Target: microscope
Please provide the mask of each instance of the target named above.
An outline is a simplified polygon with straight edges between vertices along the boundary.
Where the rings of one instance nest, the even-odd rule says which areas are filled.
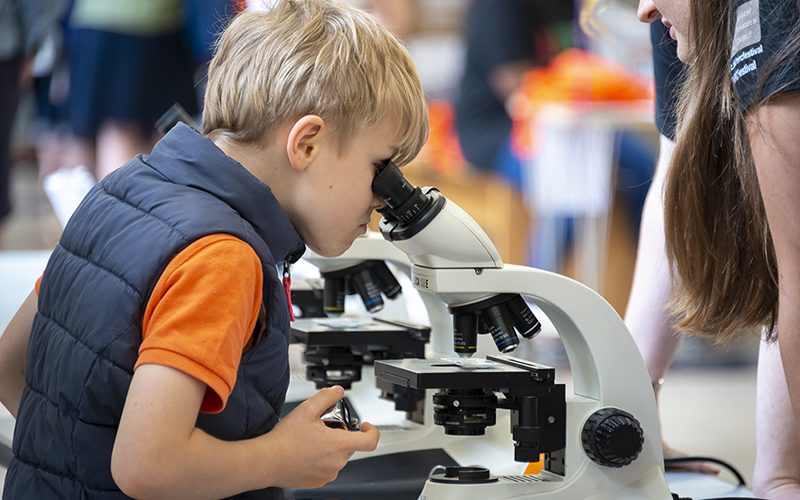
[[[388,206],[381,210],[380,232],[409,258],[412,286],[444,303],[453,317],[451,356],[440,358],[375,361],[375,377],[396,386],[433,391],[434,420],[447,437],[458,438],[459,447],[471,447],[477,460],[433,468],[419,497],[424,500],[517,499],[670,500],[672,496],[665,479],[656,403],[643,360],[626,326],[613,308],[593,290],[564,276],[522,266],[504,265],[487,235],[466,213],[431,187],[423,190],[410,184],[395,165],[388,161],[373,183],[373,191],[386,200]],[[509,356],[519,342],[518,334],[527,337],[535,335],[538,322],[528,310],[524,298],[536,304],[554,325],[567,353],[573,381],[571,391],[555,381],[555,369]],[[496,445],[484,441],[498,421],[501,411],[509,415],[505,453],[517,462],[542,461],[542,471],[535,475],[501,474],[488,450]],[[500,354],[474,357],[477,336],[489,332]]]
[[[305,349],[304,381],[292,378],[286,404],[302,401],[319,388],[336,384],[345,387],[346,408],[332,410],[376,425],[382,434],[376,451],[369,453],[356,453],[336,480],[318,489],[286,491],[287,497],[298,499],[342,498],[353,499],[416,500],[431,469],[439,465],[455,466],[474,462],[481,458],[491,457],[493,469],[508,473],[520,473],[526,465],[515,461],[507,451],[512,445],[511,436],[503,430],[510,424],[510,415],[501,415],[497,420],[501,424],[489,430],[484,439],[488,445],[477,449],[469,435],[447,435],[435,422],[436,417],[432,400],[435,390],[400,385],[376,377],[372,364],[394,359],[438,359],[453,356],[453,315],[446,304],[433,294],[415,292],[410,283],[412,266],[407,254],[376,232],[369,232],[355,240],[351,248],[338,258],[321,257],[308,250],[302,259],[319,269],[321,279],[314,284],[321,299],[313,311],[325,311],[324,316],[299,318],[292,325],[292,341]],[[476,311],[465,311],[461,315],[473,319],[482,333],[477,341],[464,342],[464,356],[472,352],[496,352],[495,341],[501,342],[504,349],[516,344],[491,333],[492,329]],[[397,317],[398,309],[391,295],[399,302],[402,296],[407,305],[425,308],[424,326]],[[395,278],[381,277],[378,264],[390,265],[395,274],[408,276],[402,295],[393,294]],[[490,299],[497,310],[517,294],[502,294]],[[348,361],[368,352],[357,364],[347,366],[329,353],[342,353],[341,359]],[[540,327],[528,311],[530,326],[525,329],[533,335]],[[356,296],[348,305],[348,314],[343,314],[343,296]],[[383,309],[373,304],[386,303]]]
[[[305,383],[293,379],[287,400],[291,402],[304,399],[323,387],[342,386],[346,391],[345,399],[356,417],[364,406],[373,406],[374,400],[380,396],[373,391],[376,383],[372,366],[375,360],[423,358],[430,339],[430,326],[415,323],[405,320],[402,315],[381,314],[385,302],[398,299],[402,294],[402,287],[387,264],[409,273],[410,267],[407,257],[377,233],[370,233],[358,238],[344,255],[334,258],[321,257],[308,250],[302,259],[320,269],[320,279],[311,280],[318,303],[310,308],[300,307],[304,315],[291,324],[291,343],[302,345]],[[422,422],[420,411],[425,391],[413,389],[403,389],[392,394],[391,402],[395,405],[387,411],[394,416],[396,410],[405,411],[411,421]],[[432,297],[427,297],[427,307],[439,321],[449,319],[444,305]],[[359,296],[365,308],[360,314],[345,314],[345,298],[351,295]],[[307,388],[307,394],[297,395],[300,386]],[[292,286],[293,302],[299,292]],[[311,391],[309,382],[315,386]],[[306,314],[308,308],[313,314]],[[448,328],[446,323],[440,327]]]

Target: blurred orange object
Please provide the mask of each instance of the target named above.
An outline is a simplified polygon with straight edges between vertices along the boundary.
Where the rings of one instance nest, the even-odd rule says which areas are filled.
[[[535,462],[530,462],[526,467],[522,475],[535,475],[540,473],[543,469],[543,460],[541,455],[539,461]]]
[[[428,105],[428,114],[430,125],[430,138],[422,152],[423,157],[432,169],[447,174],[457,174],[462,172],[466,166],[455,127],[455,108],[451,102],[444,100],[433,100]]]
[[[643,78],[593,52],[577,49],[568,49],[559,54],[548,66],[535,68],[527,72],[520,87],[511,98],[509,105],[509,112],[513,120],[512,137],[515,152],[522,158],[531,158],[537,150],[532,129],[536,115],[544,105],[555,103],[573,104],[577,106],[596,106],[607,104],[637,101],[652,101],[654,97],[654,85],[652,79]]]

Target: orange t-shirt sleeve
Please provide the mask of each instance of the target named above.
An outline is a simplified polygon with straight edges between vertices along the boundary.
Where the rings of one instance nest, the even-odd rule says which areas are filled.
[[[200,411],[213,414],[223,410],[234,385],[242,353],[255,327],[262,298],[262,273],[260,261],[252,248],[241,240],[229,235],[211,235],[198,240],[174,257],[159,279],[148,302],[142,322],[143,339],[135,369],[144,364],[157,364],[172,367],[196,378],[208,386]]]

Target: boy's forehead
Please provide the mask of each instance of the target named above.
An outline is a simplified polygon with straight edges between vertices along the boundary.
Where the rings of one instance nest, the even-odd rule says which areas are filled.
[[[397,162],[398,156],[413,157],[418,153],[420,130],[421,124],[409,121],[392,118],[387,126],[389,140],[387,141],[390,145],[391,153],[391,158]]]
[[[373,136],[373,140],[379,140],[383,143],[391,142],[398,143],[403,135],[403,130],[408,127],[400,121],[392,117],[382,117],[375,119],[362,121],[361,125],[356,125],[356,130],[355,136]],[[343,131],[345,136],[347,131]]]
[[[402,122],[394,118],[388,117],[383,119],[377,128],[381,145],[386,147],[392,154],[392,157],[398,151],[403,135],[404,128],[407,128]]]

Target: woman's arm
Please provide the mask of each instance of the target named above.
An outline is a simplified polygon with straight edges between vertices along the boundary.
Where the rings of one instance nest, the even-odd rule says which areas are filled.
[[[37,309],[37,295],[33,290],[23,303],[0,338],[0,401],[16,419],[17,414],[23,390],[25,386],[25,375],[24,371],[29,341],[33,322]]]
[[[771,376],[773,391],[763,395],[771,411],[778,412],[779,418],[760,422],[771,429],[761,429],[760,434],[767,444],[771,437],[783,443],[800,441],[797,423],[800,412],[800,143],[796,134],[800,127],[800,92],[789,92],[774,97],[748,115],[748,131],[759,182],[777,259],[779,286],[779,311],[777,328],[782,366],[786,367],[785,376],[787,391],[779,392],[779,378],[774,371],[764,371]],[[783,481],[800,482],[800,453],[797,446],[786,456],[780,455],[781,446],[773,445],[771,452],[766,445],[760,443],[759,448],[765,454],[773,453],[780,458],[780,467],[774,472],[785,471]],[[781,404],[787,412],[792,407],[794,417],[780,412]],[[767,383],[759,381],[759,390],[768,391]],[[772,462],[769,467],[774,468],[778,462]]]
[[[663,190],[675,143],[664,135],[660,135],[659,153],[654,180],[649,189],[643,210],[634,276],[630,296],[625,314],[625,322],[638,346],[646,365],[651,381],[655,384],[666,375],[680,344],[680,336],[672,327],[669,319],[668,306],[671,291],[669,266],[665,249]],[[674,469],[716,474],[719,470],[702,462],[684,464]],[[685,453],[673,449],[663,442],[664,459],[686,457]]]
[[[670,326],[667,309],[670,292],[669,267],[665,250],[663,192],[664,182],[674,147],[674,142],[661,134],[655,176],[649,189],[643,210],[634,276],[630,296],[625,314],[625,322],[632,334],[644,359],[652,382],[656,382],[665,376],[679,346],[680,338]]]
[[[339,471],[355,451],[373,451],[377,445],[379,431],[369,424],[362,425],[360,433],[328,428],[319,417],[343,396],[342,388],[324,389],[302,404],[281,421],[267,434],[253,439],[230,442],[217,439],[194,427],[207,385],[177,369],[155,364],[144,364],[136,370],[129,390],[112,456],[111,468],[114,479],[123,492],[135,498],[202,499],[224,498],[238,493],[274,486],[289,488],[315,488],[335,479]]]
[[[757,497],[779,500],[800,499],[800,439],[797,434],[794,415],[791,408],[779,345],[762,343],[759,352],[756,415],[756,461],[754,473],[754,491]]]

